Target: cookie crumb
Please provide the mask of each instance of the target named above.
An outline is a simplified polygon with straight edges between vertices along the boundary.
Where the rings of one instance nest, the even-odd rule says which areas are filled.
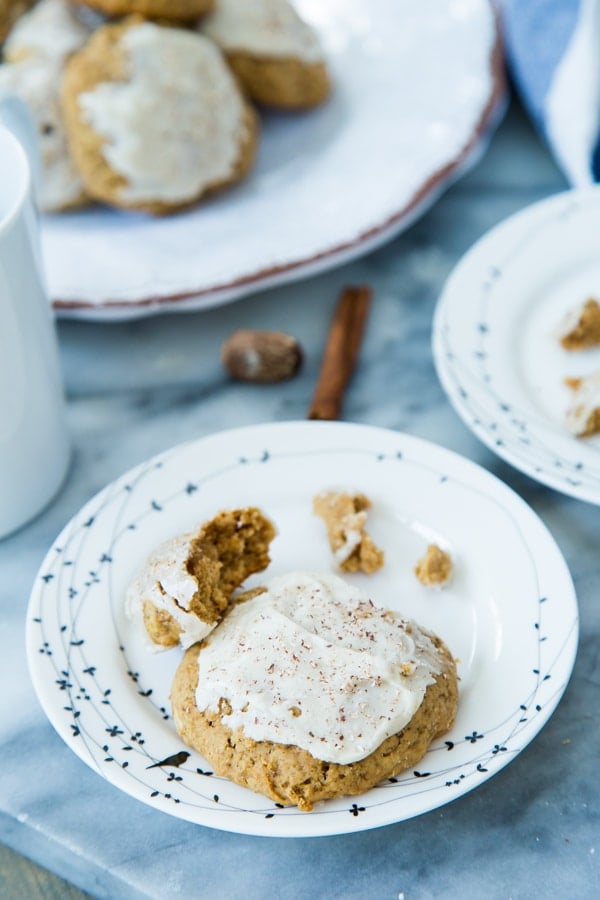
[[[569,314],[564,325],[564,331],[560,338],[560,342],[563,348],[570,351],[577,351],[600,345],[600,304],[595,298],[589,298],[583,305]]]
[[[417,563],[414,569],[414,572],[418,580],[425,586],[442,586],[448,583],[452,575],[453,569],[453,564],[451,556],[435,544],[429,544],[425,554]]]
[[[313,500],[313,512],[324,521],[327,531],[330,547],[340,570],[347,573],[360,571],[366,574],[372,574],[384,565],[384,552],[376,546],[365,528],[368,510],[372,505],[370,499],[362,493],[353,494],[333,491],[326,491],[317,495]]]
[[[600,371],[584,377],[578,378],[565,378],[564,383],[572,392],[571,402],[566,415],[566,423],[569,430],[578,438],[585,438],[600,433]]]

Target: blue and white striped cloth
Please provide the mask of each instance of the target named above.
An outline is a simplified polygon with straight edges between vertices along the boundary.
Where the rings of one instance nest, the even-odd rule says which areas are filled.
[[[517,87],[525,104],[572,186],[584,186],[600,180],[600,0],[501,0],[504,36],[509,64]]]

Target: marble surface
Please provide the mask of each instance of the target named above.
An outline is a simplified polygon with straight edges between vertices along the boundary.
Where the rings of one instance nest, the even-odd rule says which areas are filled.
[[[34,522],[0,544],[2,634],[0,725],[0,840],[98,897],[294,898],[459,898],[484,896],[519,900],[543,896],[593,897],[600,872],[600,788],[597,771],[600,730],[600,555],[598,551],[598,509],[541,487],[497,459],[468,432],[447,403],[435,375],[429,347],[432,312],[442,284],[457,259],[481,233],[513,211],[566,186],[519,110],[511,110],[479,167],[449,191],[411,231],[367,258],[307,282],[260,294],[219,310],[112,325],[61,322],[59,330],[75,453],[68,481],[54,503]],[[172,819],[123,795],[86,767],[54,733],[38,704],[29,681],[23,644],[24,617],[30,585],[46,550],[62,526],[93,493],[134,464],[178,442],[232,426],[305,417],[314,385],[329,319],[341,285],[366,281],[374,285],[376,296],[360,366],[345,402],[344,419],[394,428],[434,440],[483,464],[523,495],[548,525],[566,556],[574,577],[581,609],[581,645],[574,675],[560,706],[536,740],[506,769],[474,792],[434,812],[394,826],[340,837],[300,840],[254,838],[218,832]],[[287,329],[304,344],[307,359],[299,376],[288,384],[266,387],[233,384],[219,363],[219,347],[234,326]]]

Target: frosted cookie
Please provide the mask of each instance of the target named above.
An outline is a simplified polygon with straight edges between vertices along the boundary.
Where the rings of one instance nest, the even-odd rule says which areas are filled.
[[[357,494],[330,491],[321,493],[313,499],[313,512],[323,520],[326,527],[330,546],[339,569],[346,573],[361,571],[367,574],[372,574],[384,565],[384,553],[375,544],[365,529],[368,510],[371,506],[371,501],[363,494]]]
[[[82,180],[70,155],[60,101],[60,88],[66,59],[87,41],[90,31],[74,18],[67,0],[42,0],[31,11],[22,16],[11,32],[4,48],[6,63],[0,66],[0,91],[14,94],[27,105],[38,131],[42,168],[40,189],[37,198],[40,208],[44,211],[59,211],[79,206],[87,202]]]
[[[588,437],[600,432],[600,371],[586,377],[566,379],[566,384],[573,391],[571,404],[567,412],[567,425],[570,431],[579,438]]]
[[[48,59],[31,57],[18,62],[0,66],[0,93],[7,91],[19,97],[29,108],[37,127],[42,165],[42,176],[37,199],[40,210],[48,212],[59,211],[80,206],[86,203],[87,199],[82,181],[72,161],[67,142],[59,99],[60,65]]]
[[[260,103],[283,108],[304,108],[318,105],[326,99],[330,91],[330,82],[320,41],[312,28],[302,20],[288,0],[217,0],[215,8],[200,24],[201,30],[223,49],[230,64],[250,98]]]
[[[446,585],[451,579],[453,571],[453,563],[450,555],[435,544],[429,544],[425,554],[418,562],[413,570],[418,580],[426,587],[435,586],[440,587]]]
[[[78,20],[69,0],[40,0],[32,10],[22,16],[11,31],[3,49],[4,59],[9,62],[17,62],[30,57],[43,57],[58,62],[62,62],[85,43],[91,31]]]
[[[175,675],[171,695],[174,720],[181,738],[205,757],[215,772],[278,802],[310,810],[315,802],[339,796],[358,794],[418,763],[433,740],[453,725],[458,697],[455,663],[442,641],[402,616],[379,607],[336,576],[318,576],[296,573],[272,580],[266,592],[233,608],[205,641],[187,651]]]
[[[132,20],[98,29],[85,47],[70,59],[65,75],[62,97],[70,147],[89,194],[98,200],[121,207],[163,214],[192,204],[208,193],[236,182],[246,174],[253,161],[257,137],[257,116],[244,100],[216,45],[194,32]]]
[[[0,0],[0,45],[5,39],[13,25],[31,4],[34,0]]]
[[[170,647],[180,644],[185,647],[203,639],[217,624],[230,602],[232,594],[247,577],[266,568],[270,560],[268,549],[275,532],[273,525],[257,508],[224,511],[203,525],[197,533],[188,533],[169,540],[152,553],[139,574],[129,587],[126,597],[126,612],[131,619],[141,619],[148,636],[157,649]]]
[[[194,20],[208,12],[213,6],[214,0],[78,0],[84,5],[111,17],[126,16],[132,14],[139,14],[145,18],[154,19],[172,20],[177,22],[190,21]]]
[[[568,314],[562,327],[560,341],[562,346],[568,350],[580,350],[600,345],[600,305],[597,300],[590,298],[580,307]]]

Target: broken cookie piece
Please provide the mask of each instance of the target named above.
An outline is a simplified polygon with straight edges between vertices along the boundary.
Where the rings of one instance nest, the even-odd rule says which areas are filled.
[[[130,618],[140,619],[155,649],[166,648],[180,644],[185,648],[205,638],[219,622],[232,600],[232,595],[249,576],[266,568],[270,561],[269,545],[275,534],[275,528],[258,508],[250,507],[220,512],[215,518],[202,525],[197,533],[187,533],[167,541],[154,551],[127,591],[126,610]]]
[[[573,392],[571,405],[567,411],[567,425],[570,431],[579,438],[588,437],[600,432],[600,371],[586,377],[565,379],[565,383]]]
[[[384,565],[384,553],[375,544],[365,529],[368,510],[371,506],[371,501],[362,493],[355,494],[331,491],[319,493],[313,500],[313,512],[323,520],[326,526],[330,546],[340,570],[348,573],[361,571],[367,574],[372,574]]]
[[[453,569],[453,564],[450,555],[435,544],[429,544],[425,554],[417,563],[414,569],[415,574],[418,580],[426,587],[435,586],[441,587],[448,583],[452,575]]]
[[[561,333],[560,342],[563,348],[572,351],[581,350],[600,345],[600,305],[597,300],[590,298],[583,305],[569,313],[565,320]]]

